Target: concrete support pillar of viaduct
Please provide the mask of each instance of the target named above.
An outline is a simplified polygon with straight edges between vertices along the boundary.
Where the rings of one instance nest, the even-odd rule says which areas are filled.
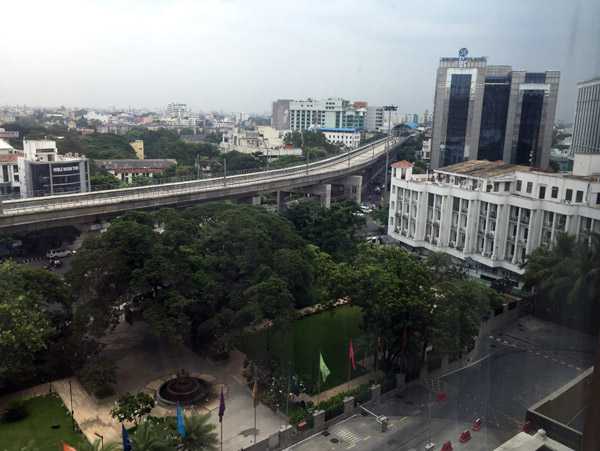
[[[309,194],[314,195],[319,197],[320,202],[324,207],[329,208],[331,204],[331,184],[318,184],[313,186],[300,187],[292,190],[294,191],[292,192]]]
[[[260,196],[254,195],[252,196],[242,197],[234,199],[234,202],[237,204],[256,205],[260,205],[261,201]]]
[[[277,191],[277,213],[279,214],[283,211],[284,207],[284,192],[282,191]]]
[[[360,205],[361,201],[362,181],[362,175],[353,175],[334,180],[335,183],[344,185],[345,187],[349,187],[351,197],[355,199]]]

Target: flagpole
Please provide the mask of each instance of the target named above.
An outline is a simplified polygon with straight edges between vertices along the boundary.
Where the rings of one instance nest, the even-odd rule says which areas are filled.
[[[378,344],[376,348],[375,359],[375,384],[377,384],[377,372],[378,366],[379,350],[378,345],[379,347],[379,341]]]
[[[351,359],[350,355],[351,345],[349,346],[348,363],[348,387],[347,389],[349,392],[350,388],[350,377],[351,371],[350,373],[351,363]],[[351,337],[350,342],[351,344],[352,339]]]
[[[320,397],[320,386],[321,370],[319,370],[318,375],[318,397],[317,406],[317,410],[319,409]],[[321,350],[319,350],[320,356],[321,358]]]
[[[254,442],[256,445],[257,439],[257,422],[256,413],[257,401],[256,403],[257,395],[257,384],[256,367],[255,369],[254,386],[253,391],[253,395],[254,415]]]
[[[288,424],[289,422],[289,407],[290,389],[291,367],[291,363],[292,362],[288,361],[288,381],[286,397],[286,416],[288,419]]]
[[[221,451],[223,450],[223,423],[221,420]]]

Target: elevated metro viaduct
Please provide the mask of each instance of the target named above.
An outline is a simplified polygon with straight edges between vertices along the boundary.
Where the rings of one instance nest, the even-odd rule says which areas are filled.
[[[331,197],[331,184],[336,183],[351,187],[350,192],[360,203],[362,173],[368,175],[383,168],[385,164],[385,151],[387,147],[387,139],[382,139],[349,152],[320,161],[290,168],[210,179],[94,192],[6,201],[0,204],[0,235],[37,230],[67,225],[75,225],[84,230],[96,230],[111,219],[129,210],[153,211],[164,207],[183,208],[200,203],[221,200],[230,200],[240,203],[255,203],[257,195],[278,192],[278,210],[283,208],[283,192],[309,193],[319,196],[321,204],[329,207]],[[393,157],[393,151],[410,138],[391,138],[388,151]]]

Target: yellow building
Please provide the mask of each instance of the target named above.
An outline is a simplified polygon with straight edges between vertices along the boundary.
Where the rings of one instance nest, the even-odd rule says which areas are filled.
[[[134,150],[138,159],[144,159],[144,144],[143,140],[135,140],[134,142],[130,143]]]

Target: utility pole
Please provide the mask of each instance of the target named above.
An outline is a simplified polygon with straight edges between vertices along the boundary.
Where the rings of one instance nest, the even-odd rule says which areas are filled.
[[[384,111],[388,111],[388,134],[386,144],[386,162],[385,166],[384,191],[383,198],[384,196],[384,204],[388,193],[387,183],[388,181],[389,151],[390,133],[391,129],[391,112],[396,111],[398,107],[392,105],[388,106],[383,106]]]

